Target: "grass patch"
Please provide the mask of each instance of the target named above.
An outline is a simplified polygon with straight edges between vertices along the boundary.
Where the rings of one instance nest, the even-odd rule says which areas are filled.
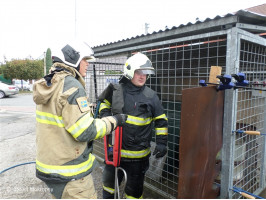
[[[19,94],[31,94],[32,92],[33,91],[21,90],[20,89]]]

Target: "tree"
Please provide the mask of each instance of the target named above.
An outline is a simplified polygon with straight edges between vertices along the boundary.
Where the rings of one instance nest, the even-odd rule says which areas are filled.
[[[45,57],[46,61],[46,74],[49,74],[49,71],[53,63],[52,64],[51,50],[49,47],[46,52],[46,59]]]
[[[42,77],[43,75],[43,60],[31,60],[27,59],[23,60],[15,60],[15,59],[11,61],[6,61],[6,64],[2,66],[2,70],[3,74],[6,79],[15,79],[28,80],[38,79]]]

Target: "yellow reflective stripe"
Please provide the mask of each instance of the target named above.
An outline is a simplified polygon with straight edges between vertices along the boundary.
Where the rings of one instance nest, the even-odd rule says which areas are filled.
[[[109,187],[107,187],[103,185],[103,189],[111,194],[114,194],[114,189]]]
[[[152,122],[152,118],[142,118],[129,115],[128,116],[126,123],[135,125],[140,126],[142,126],[150,124]]]
[[[111,108],[111,104],[108,100],[104,99],[104,103],[101,103],[100,105],[99,112],[102,112],[100,111],[106,108],[109,109]]]
[[[168,120],[165,114],[163,114],[154,118],[153,119],[153,120],[164,119],[167,121]]]
[[[121,157],[128,158],[141,158],[145,157],[151,152],[149,147],[148,149],[147,147],[147,149],[139,151],[134,151],[126,150],[122,149],[121,152]]]
[[[125,194],[126,199],[143,199],[143,194],[141,197],[137,198],[134,197],[129,195]]]
[[[99,112],[100,112],[104,109],[110,109],[110,107],[105,105],[106,104],[101,103],[103,104],[100,104]]]
[[[105,122],[99,119],[95,119],[95,124],[97,133],[95,139],[101,138],[105,136],[104,135],[106,134],[106,126]]]
[[[88,160],[82,163],[75,165],[67,165],[61,166],[53,165],[49,165],[39,162],[41,161],[36,160],[36,168],[40,171],[47,174],[51,174],[53,173],[68,177],[74,176],[80,174],[89,170],[93,165],[95,158],[91,153]]]
[[[111,103],[106,99],[102,100],[109,106],[111,106]]]
[[[94,119],[95,118],[92,118],[90,113],[85,114],[82,118],[81,118],[73,125],[67,130],[75,139],[81,135],[84,131],[85,130],[90,126]]]
[[[59,127],[64,127],[64,124],[61,116],[54,115],[50,113],[44,112],[43,112],[36,110],[36,120],[40,123],[46,124],[55,125]]]
[[[158,135],[168,135],[168,128],[164,128],[166,127],[162,128],[155,128],[155,134]]]

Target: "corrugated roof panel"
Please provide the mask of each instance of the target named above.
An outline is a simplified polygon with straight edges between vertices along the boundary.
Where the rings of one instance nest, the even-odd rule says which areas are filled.
[[[255,13],[261,14],[266,16],[266,3],[261,5],[260,5],[245,9],[245,10]]]

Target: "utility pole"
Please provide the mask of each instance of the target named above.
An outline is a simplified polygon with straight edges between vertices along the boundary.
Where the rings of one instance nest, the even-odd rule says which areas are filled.
[[[147,23],[145,23],[145,34],[148,34],[149,24]]]
[[[46,52],[44,52],[44,77],[46,74]]]

